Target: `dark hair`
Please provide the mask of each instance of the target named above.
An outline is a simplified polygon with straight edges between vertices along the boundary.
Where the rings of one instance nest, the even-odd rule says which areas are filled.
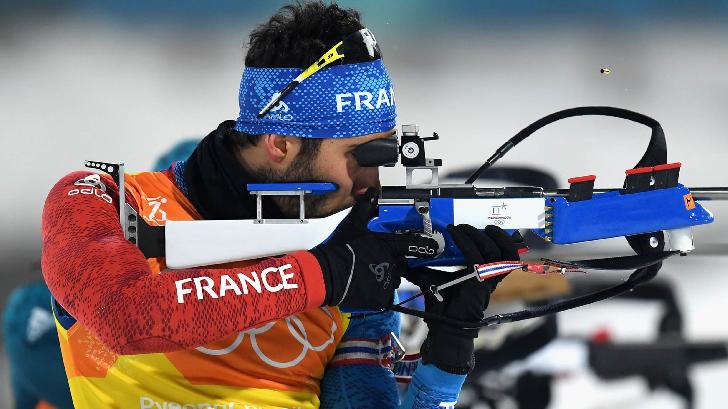
[[[311,1],[299,2],[282,7],[266,22],[256,27],[250,34],[248,51],[245,60],[245,66],[270,68],[277,67],[307,68],[326,51],[345,37],[363,28],[358,11],[351,9],[343,9],[334,3],[328,5],[321,1]]]
[[[279,67],[306,68],[336,43],[345,37],[363,28],[359,12],[353,9],[343,9],[335,3],[329,4],[318,1],[301,1],[281,7],[268,21],[257,26],[250,34],[249,45],[245,60],[245,66],[272,68]],[[314,156],[318,151],[322,139],[316,138],[302,138],[302,146],[300,154]],[[230,138],[236,145],[243,146],[257,143],[259,136],[233,131]]]

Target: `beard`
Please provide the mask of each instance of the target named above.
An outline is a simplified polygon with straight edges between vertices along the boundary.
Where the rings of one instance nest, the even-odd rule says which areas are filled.
[[[308,155],[298,155],[287,171],[268,169],[252,170],[253,177],[262,183],[295,183],[318,182],[329,182],[314,169],[315,158]],[[307,218],[319,218],[328,216],[353,205],[353,199],[335,207],[330,193],[318,196],[308,195],[304,196],[305,213]],[[270,196],[286,218],[298,219],[300,214],[299,201],[299,196]]]

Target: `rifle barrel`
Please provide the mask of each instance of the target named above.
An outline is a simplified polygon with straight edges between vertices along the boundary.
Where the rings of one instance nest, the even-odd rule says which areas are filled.
[[[728,187],[699,187],[697,188],[689,188],[693,195],[696,200],[728,200]]]
[[[690,187],[688,188],[691,192],[696,201],[715,201],[728,200],[728,187]],[[569,189],[557,189],[555,190],[543,190],[543,196],[569,196]],[[594,193],[602,193],[621,189],[615,188],[608,188],[606,189],[594,189]]]

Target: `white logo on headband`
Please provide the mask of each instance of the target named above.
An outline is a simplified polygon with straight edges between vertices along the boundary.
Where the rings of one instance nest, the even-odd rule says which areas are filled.
[[[371,32],[367,29],[361,29],[361,33],[365,45],[369,54],[372,59],[375,55],[375,49],[377,42],[375,38]]]
[[[291,121],[293,118],[293,114],[286,114],[289,110],[288,105],[282,100],[272,108],[267,116],[269,118],[275,120]],[[272,96],[269,102],[270,103],[274,100],[280,96],[281,92],[275,92]]]
[[[389,107],[395,104],[393,89],[389,87],[389,91],[383,88],[374,94],[366,91],[359,91],[351,93],[343,93],[335,95],[336,101],[337,112],[343,112],[345,108],[350,111],[353,107],[355,111],[359,111],[365,108],[370,110],[377,109],[384,105]]]

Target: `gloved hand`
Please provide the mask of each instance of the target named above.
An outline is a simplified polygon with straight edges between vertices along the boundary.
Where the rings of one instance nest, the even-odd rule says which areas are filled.
[[[350,212],[338,226],[326,242],[326,244],[344,244],[362,236],[371,234],[367,227],[369,221],[373,218],[378,215],[378,211],[376,201],[377,189],[373,188],[369,188],[365,193],[357,197],[355,203]]]
[[[324,305],[345,307],[351,309],[374,310],[384,308],[392,305],[395,289],[399,286],[401,277],[407,270],[406,256],[433,257],[437,254],[437,243],[434,239],[412,234],[395,234],[373,233],[367,229],[367,222],[375,216],[376,208],[374,201],[375,190],[370,189],[366,194],[360,197],[350,213],[338,227],[327,242],[314,248],[310,251],[317,259],[321,267],[326,290]]]
[[[487,226],[483,232],[470,225],[461,224],[457,226],[449,225],[448,230],[455,243],[464,255],[467,267],[455,273],[450,273],[429,269],[419,269],[411,271],[406,278],[419,286],[425,294],[425,307],[426,311],[445,317],[462,321],[475,322],[482,320],[492,292],[505,275],[495,277],[482,281],[473,278],[442,290],[443,302],[438,301],[429,290],[431,285],[438,285],[473,272],[475,265],[499,261],[515,261],[520,260],[516,245],[511,237],[501,229],[495,226]],[[444,371],[456,374],[468,374],[474,366],[474,340],[478,335],[479,330],[458,328],[444,323],[426,319],[429,331],[420,351],[424,363],[431,363]]]

